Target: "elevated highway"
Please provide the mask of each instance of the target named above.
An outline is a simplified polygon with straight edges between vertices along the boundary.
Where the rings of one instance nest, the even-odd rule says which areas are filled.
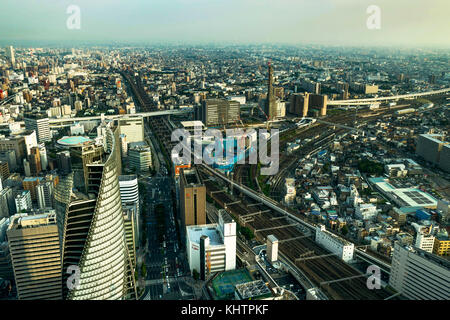
[[[331,100],[327,102],[327,105],[366,105],[371,104],[377,102],[383,102],[401,99],[408,99],[426,96],[449,93],[450,87],[445,89],[437,90],[434,91],[420,92],[408,94],[391,96],[383,97],[371,98],[361,99],[339,100]]]

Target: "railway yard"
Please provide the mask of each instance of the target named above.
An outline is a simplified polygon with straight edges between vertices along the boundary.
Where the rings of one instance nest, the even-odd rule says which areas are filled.
[[[228,193],[224,192],[225,186],[220,184],[216,179],[212,179],[208,173],[200,169],[208,194],[218,205],[227,209],[241,226],[249,227],[254,233],[257,241],[264,243],[268,235],[273,234],[279,239],[279,250],[317,286],[321,288],[330,299],[345,299],[349,300],[368,299],[386,299],[390,294],[384,290],[371,290],[367,288],[365,277],[358,271],[315,243],[310,234],[306,234],[299,228],[298,224],[247,197],[241,194],[237,197],[232,196]]]
[[[317,287],[330,299],[337,300],[379,300],[388,298],[393,294],[384,289],[372,290],[367,287],[365,275],[316,243],[311,230],[306,230],[297,222],[279,213],[243,194],[237,190],[233,190],[220,179],[212,177],[210,173],[200,166],[199,171],[203,179],[209,197],[219,206],[228,210],[240,225],[251,229],[259,243],[265,243],[267,236],[272,234],[279,239],[279,251]],[[270,180],[271,186],[269,196],[279,203],[283,190],[285,177],[289,177],[292,168],[299,160],[323,149],[336,138],[351,131],[351,127],[385,117],[391,117],[398,108],[407,108],[409,105],[400,105],[395,108],[380,108],[376,110],[362,110],[357,113],[349,112],[333,115],[326,117],[327,123],[317,122],[305,128],[293,128],[284,133],[280,138],[280,156],[279,171],[277,175],[261,180],[264,184]],[[235,182],[247,186],[261,193],[262,186],[258,180],[258,165],[243,164],[235,166],[232,177]],[[149,123],[168,157],[173,144],[170,140],[171,134],[169,121],[162,117],[149,118]],[[124,73],[124,77],[131,85],[134,96],[138,98],[138,103],[143,111],[155,110],[143,89],[138,78],[134,81],[128,74]],[[307,139],[308,137],[311,141],[289,155],[285,151],[287,143],[296,139]]]

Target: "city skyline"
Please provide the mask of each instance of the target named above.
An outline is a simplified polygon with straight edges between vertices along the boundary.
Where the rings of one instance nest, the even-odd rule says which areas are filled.
[[[38,2],[26,0],[19,5],[14,1],[7,0],[3,5],[3,12],[13,13],[0,20],[0,26],[4,35],[1,42],[15,44],[26,41],[39,42],[83,42],[94,43],[98,42],[151,44],[156,43],[191,44],[223,43],[230,44],[260,43],[341,45],[348,46],[427,46],[449,47],[450,43],[446,32],[450,26],[450,22],[446,17],[450,4],[444,0],[434,0],[430,2],[414,1],[354,1],[321,0],[312,2],[287,0],[275,1],[236,0],[196,1],[177,0],[165,1],[148,1],[134,0],[128,1],[125,7],[121,1],[63,1],[47,0]],[[71,15],[65,11],[74,4],[80,8],[80,29],[68,29],[67,21]],[[373,12],[366,12],[372,4],[380,8],[380,29],[371,29],[367,28],[367,21]],[[27,10],[20,10],[25,6]],[[132,18],[133,23],[128,22]]]

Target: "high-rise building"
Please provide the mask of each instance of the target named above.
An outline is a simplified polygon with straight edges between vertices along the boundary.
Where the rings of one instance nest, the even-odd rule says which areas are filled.
[[[201,225],[206,223],[206,189],[197,170],[195,169],[180,169],[180,198],[181,218],[183,227],[194,225]]]
[[[127,139],[127,143],[140,142],[145,140],[144,133],[144,121],[142,116],[136,116],[134,117],[121,118],[118,120],[120,129],[120,134],[126,135]]]
[[[14,197],[13,193],[12,188],[8,187],[3,187],[0,191],[0,217],[7,217],[16,213],[16,209]]]
[[[326,116],[327,109],[328,97],[327,95],[314,94],[310,94],[309,97],[309,108],[314,108],[318,110],[320,116]]]
[[[202,102],[202,105],[196,108],[196,114],[195,116],[196,120],[201,120],[205,126],[223,126],[236,123],[240,118],[240,103],[236,101],[223,99],[207,99]]]
[[[37,139],[39,143],[51,141],[51,136],[48,117],[45,115],[39,114],[35,114],[27,113],[29,114],[25,114],[24,119],[26,129],[36,131]]]
[[[47,170],[48,165],[48,161],[46,148],[44,143],[42,143],[38,145],[39,152],[41,163],[41,169],[45,171],[46,170]]]
[[[265,101],[265,112],[267,117],[271,120],[275,119],[277,115],[277,111],[276,98],[274,91],[273,84],[273,68],[270,62],[268,65],[268,89],[267,98]]]
[[[219,210],[219,223],[204,225],[194,225],[186,227],[186,244],[188,261],[191,273],[195,270],[199,273],[202,280],[206,280],[209,275],[218,272],[232,270],[236,268],[236,223],[228,213],[224,210]]]
[[[8,243],[6,235],[7,230],[10,223],[10,217],[0,217],[0,278],[2,278],[10,281],[14,280],[14,275]]]
[[[18,296],[19,300],[41,300],[45,299],[56,300],[62,300],[62,295],[61,252],[59,242],[58,231],[55,214],[45,214],[34,216],[14,217],[7,231],[8,239]]]
[[[450,291],[447,289],[450,288],[450,262],[447,260],[434,254],[418,249],[414,249],[407,246],[403,246],[396,242],[394,246],[394,253],[391,265],[391,272],[389,281],[389,285],[406,298],[416,300],[450,300]]]
[[[71,156],[69,151],[65,150],[57,153],[57,165],[59,170],[61,174],[65,175],[69,174],[72,170],[71,160]]]
[[[28,157],[29,159],[30,169],[31,175],[36,176],[41,172],[41,163],[40,152],[38,147],[32,147],[30,151],[30,153]]]
[[[139,197],[138,180],[137,175],[120,175],[119,178],[120,193],[123,209],[124,207],[124,215],[126,209],[127,211],[126,217],[127,215],[126,221],[132,219],[133,230],[133,234],[132,238],[134,239],[135,247],[139,247],[138,246],[140,235],[139,231],[140,229],[139,217],[140,213]],[[127,232],[131,231],[128,227]],[[130,238],[130,235],[127,236]]]
[[[15,198],[16,213],[26,212],[30,211],[32,208],[32,201],[31,194],[29,190],[25,190],[18,194]]]
[[[51,208],[53,207],[53,183],[49,181],[43,183],[36,186],[37,201],[40,209]]]
[[[415,247],[430,253],[434,252],[433,251],[434,244],[435,238],[434,236],[428,233],[418,232],[416,236],[415,245]]]
[[[104,131],[106,138],[105,151],[98,160],[87,158],[84,164],[86,168],[87,186],[86,194],[77,193],[72,191],[74,186],[73,174],[65,177],[57,187],[55,193],[55,207],[60,223],[59,228],[63,230],[62,242],[63,246],[63,284],[66,279],[65,272],[69,265],[77,265],[80,269],[80,280],[79,285],[70,290],[64,292],[64,297],[70,300],[106,300],[125,299],[136,297],[133,264],[126,237],[125,222],[120,195],[119,178],[119,167],[116,162],[117,160],[116,153],[120,151],[116,146],[119,142],[116,136],[117,129],[106,125]]]
[[[8,163],[8,169],[13,172],[16,170],[17,166],[17,164],[15,152],[14,150],[3,150],[5,151],[0,151],[0,161],[2,161]]]
[[[309,99],[309,93],[305,92],[304,94],[300,93],[298,93],[291,95],[290,100],[290,105],[289,112],[298,116],[305,117],[306,117],[308,113]]]
[[[417,141],[416,153],[427,161],[433,164],[438,166],[445,171],[450,172],[450,142],[445,141],[445,136],[438,134],[419,134]]]
[[[8,162],[0,161],[0,178],[4,180],[6,180],[9,176],[10,174]]]
[[[267,235],[267,251],[266,249],[268,260],[272,263],[276,262],[278,259],[278,245],[279,243],[277,238],[273,235],[269,235],[268,237]]]
[[[6,55],[9,59],[10,62],[14,67],[15,63],[15,51],[13,47],[14,46],[10,46],[6,47]]]
[[[41,177],[26,177],[23,181],[22,186],[23,184],[23,189],[26,190],[30,191],[31,197],[31,198],[33,201],[37,200],[36,191],[36,186],[40,184],[43,180],[43,178]]]
[[[14,151],[15,155],[15,162],[21,164],[23,159],[27,156],[27,151],[24,137],[20,136],[14,136],[8,137],[0,136],[0,151]]]
[[[134,145],[136,146],[131,145],[128,151],[129,168],[132,169],[134,168],[138,173],[144,172],[148,172],[152,165],[151,148],[147,146],[141,145]]]

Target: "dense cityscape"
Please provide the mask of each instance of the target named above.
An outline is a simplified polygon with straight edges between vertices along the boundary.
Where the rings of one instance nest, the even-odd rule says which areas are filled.
[[[427,47],[418,48],[272,44],[136,45],[23,46],[7,44],[0,49],[0,300],[257,300],[450,300],[450,107],[450,50]]]

